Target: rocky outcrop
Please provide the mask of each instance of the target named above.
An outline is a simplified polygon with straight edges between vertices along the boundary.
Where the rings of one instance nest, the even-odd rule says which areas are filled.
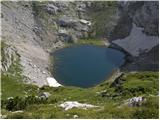
[[[65,102],[61,104],[60,103],[60,107],[65,108],[63,109],[68,110],[74,108],[86,109],[91,108],[95,108],[99,106],[90,105],[92,104],[87,104],[83,103],[83,104],[76,101],[68,101],[66,102]]]
[[[48,4],[46,7],[46,9],[49,14],[53,14],[53,15],[57,14],[57,13],[59,10],[59,8],[52,4]]]
[[[1,70],[2,72],[6,73],[11,66],[12,65],[16,63],[19,59],[19,55],[16,50],[13,46],[9,46],[4,43],[2,44],[1,53],[2,57],[1,62],[2,67]]]
[[[43,100],[47,100],[49,97],[50,96],[52,95],[48,92],[43,92],[39,94],[38,98],[42,100],[43,98]]]
[[[158,12],[159,14],[159,6],[157,1],[141,1],[137,2],[137,1],[132,2],[126,1],[120,1],[122,2],[118,2],[119,8],[119,18],[118,23],[113,32],[112,39],[118,39],[117,37],[121,38],[127,37],[131,31],[131,27],[132,23],[136,24],[136,26],[141,27],[144,29],[143,32],[148,35],[154,36],[158,36],[159,17]],[[117,29],[121,29],[121,34],[119,33],[118,35],[117,31],[120,31]],[[123,29],[127,27],[129,29]],[[122,35],[125,33],[127,33],[126,35]],[[118,36],[116,37],[114,36]]]
[[[159,24],[158,19],[159,21],[159,7],[158,2],[154,1],[156,2],[152,1],[153,2],[149,1],[151,2],[147,1],[149,2],[144,2],[143,6],[136,10],[136,11],[133,17],[133,21],[137,26],[142,27],[144,28],[144,32],[149,35],[158,36],[159,32],[159,27],[158,29]]]
[[[128,100],[127,101],[127,102],[130,107],[134,107],[141,106],[144,101],[145,103],[146,99],[147,98],[140,96],[139,97],[135,97],[131,98]]]

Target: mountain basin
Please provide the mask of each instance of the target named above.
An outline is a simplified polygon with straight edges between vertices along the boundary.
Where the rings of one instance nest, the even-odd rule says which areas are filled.
[[[56,80],[61,84],[67,86],[74,86],[81,87],[85,88],[95,86],[95,85],[100,83],[107,79],[115,69],[119,68],[120,66],[124,64],[125,60],[125,58],[124,60],[125,55],[124,53],[118,50],[110,48],[104,46],[84,45],[77,45],[70,47],[61,49],[56,51],[52,54],[54,59],[53,58],[54,66],[53,75]]]

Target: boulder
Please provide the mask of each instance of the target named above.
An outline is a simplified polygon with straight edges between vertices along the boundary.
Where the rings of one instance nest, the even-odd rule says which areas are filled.
[[[39,98],[42,99],[48,99],[48,98],[51,94],[48,92],[43,92],[39,94]]]
[[[74,30],[81,32],[89,32],[90,29],[88,25],[80,22],[79,22],[77,23],[76,23],[74,27],[73,26]]]
[[[134,97],[128,100],[128,105],[132,107],[137,106],[141,106],[144,101],[146,101],[146,99],[145,98],[140,96],[141,97]]]
[[[83,19],[78,20],[83,24],[86,25],[91,26],[91,22]]]
[[[46,7],[46,9],[49,14],[53,14],[53,15],[57,14],[57,13],[59,9],[59,8],[52,4],[48,4]]]
[[[71,27],[75,26],[78,21],[77,20],[72,18],[65,15],[61,17],[57,22],[58,25],[62,27]]]
[[[58,32],[58,35],[61,41],[68,42],[72,40],[72,36],[64,29],[60,29]]]
[[[92,108],[98,107],[99,106],[95,106],[90,104],[84,104],[86,103],[83,104],[76,101],[69,101],[65,102],[61,104],[60,103],[60,107],[65,108],[63,109],[68,110],[74,108],[79,108],[83,109]]]

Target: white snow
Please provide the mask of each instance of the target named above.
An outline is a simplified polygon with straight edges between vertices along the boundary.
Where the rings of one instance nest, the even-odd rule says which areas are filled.
[[[65,102],[61,104],[60,103],[60,107],[65,108],[63,109],[68,110],[74,108],[80,108],[84,109],[97,107],[99,106],[95,106],[90,104],[83,104],[76,101],[68,101],[66,102]]]
[[[47,80],[48,85],[51,87],[56,87],[63,86],[57,82],[56,79],[55,79],[52,77],[48,77]]]
[[[123,39],[118,39],[113,41],[113,43],[114,43],[121,47],[133,56],[140,56],[138,55],[142,52],[146,52],[150,50],[155,46],[158,45],[159,41],[159,38],[155,36],[149,36],[142,32],[143,30],[143,28],[138,27],[134,24],[133,23],[133,27],[129,36]]]
[[[91,24],[91,22],[83,19],[80,19],[79,21],[84,24],[86,24],[90,26]]]

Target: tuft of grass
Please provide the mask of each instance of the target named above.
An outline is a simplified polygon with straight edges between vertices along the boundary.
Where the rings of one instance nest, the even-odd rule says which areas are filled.
[[[104,45],[104,41],[97,39],[81,39],[76,43],[79,44],[87,44],[92,45],[103,46]]]

